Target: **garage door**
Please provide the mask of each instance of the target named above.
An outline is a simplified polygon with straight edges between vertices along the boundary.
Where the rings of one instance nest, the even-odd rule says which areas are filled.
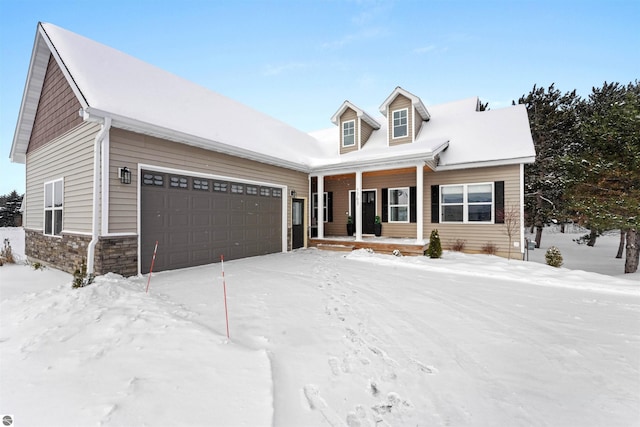
[[[227,180],[210,179],[150,171],[142,171],[141,187],[141,258],[142,272],[149,271],[156,240],[159,244],[153,271],[160,271],[201,265],[219,261],[222,254],[226,260],[235,259],[278,252],[282,251],[282,188],[249,184]]]

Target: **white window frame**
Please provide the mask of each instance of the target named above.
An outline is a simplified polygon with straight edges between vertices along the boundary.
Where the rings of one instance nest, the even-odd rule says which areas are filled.
[[[345,147],[352,147],[356,145],[355,136],[355,120],[347,120],[349,121],[344,121],[342,124],[342,146]],[[350,128],[351,132],[350,134],[346,134],[347,126],[349,124],[353,125]],[[347,136],[352,137],[352,142],[348,144],[346,142],[346,138]]]
[[[61,237],[64,226],[64,216],[63,212],[64,206],[64,178],[60,178],[55,180],[45,182],[44,185],[43,202],[43,234],[52,237]],[[59,206],[56,206],[56,187],[59,184],[60,195]],[[51,212],[50,225],[50,232],[47,234],[47,213]],[[60,216],[60,226],[59,230],[56,230],[56,217],[58,212]],[[47,193],[49,190],[51,198],[49,203],[47,199]]]
[[[312,216],[317,222],[318,216],[317,210],[318,204],[318,192],[312,194]],[[324,223],[328,223],[328,192],[323,192],[324,196],[323,198],[324,202],[323,209],[324,214],[323,221]]]
[[[392,139],[404,138],[409,136],[409,125],[408,120],[409,116],[408,111],[408,107],[403,109],[395,110],[392,113]],[[398,117],[398,120],[400,120],[400,124],[396,125],[396,113],[401,114],[400,113],[405,112],[404,125],[402,123],[402,117]],[[405,135],[398,135],[396,131],[401,125],[405,127]]]
[[[389,188],[387,196],[387,217],[389,223],[410,223],[410,214],[411,196],[409,187],[398,187],[396,188]],[[405,205],[404,203],[400,204],[401,203],[392,204],[392,199],[391,195],[393,191],[398,191],[398,190],[406,192],[407,196],[407,201]],[[406,208],[406,220],[393,220],[392,212],[393,208],[402,208]]]
[[[478,183],[452,184],[448,185],[440,185],[439,198],[440,222],[442,223],[457,224],[495,224],[495,187],[494,182],[480,182]],[[481,186],[482,185],[487,185],[491,187],[491,202],[469,202],[469,187]],[[469,220],[469,206],[482,206],[484,205],[490,205],[491,220],[487,221],[475,221]],[[462,202],[450,203],[444,203],[442,195],[445,188],[450,188],[452,187],[462,187],[462,192],[463,198]],[[458,206],[462,204],[463,212],[462,221],[445,221],[444,208],[448,206]]]

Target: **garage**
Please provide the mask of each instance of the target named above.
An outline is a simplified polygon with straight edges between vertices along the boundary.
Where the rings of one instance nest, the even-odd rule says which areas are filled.
[[[158,248],[153,271],[161,271],[196,266],[219,261],[220,255],[229,260],[278,252],[282,252],[282,188],[223,179],[214,179],[143,170],[140,179],[141,191],[141,272],[149,271],[156,240]]]

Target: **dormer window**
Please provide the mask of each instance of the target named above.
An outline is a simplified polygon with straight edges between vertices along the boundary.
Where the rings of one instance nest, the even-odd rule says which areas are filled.
[[[342,127],[343,141],[342,143],[343,147],[349,147],[355,145],[355,120],[351,120],[349,121],[344,121]]]
[[[393,138],[397,138],[406,137],[408,134],[408,109],[402,109],[400,110],[393,111]]]

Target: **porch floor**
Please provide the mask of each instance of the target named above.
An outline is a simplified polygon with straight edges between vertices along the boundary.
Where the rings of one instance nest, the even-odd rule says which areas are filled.
[[[393,238],[385,237],[363,236],[362,241],[356,241],[354,236],[329,236],[322,239],[316,238],[309,239],[308,244],[309,247],[316,247],[323,250],[346,251],[350,251],[358,249],[372,249],[375,253],[390,254],[397,249],[404,255],[423,255],[428,245],[427,243],[421,244],[416,244],[416,239],[408,238]]]

